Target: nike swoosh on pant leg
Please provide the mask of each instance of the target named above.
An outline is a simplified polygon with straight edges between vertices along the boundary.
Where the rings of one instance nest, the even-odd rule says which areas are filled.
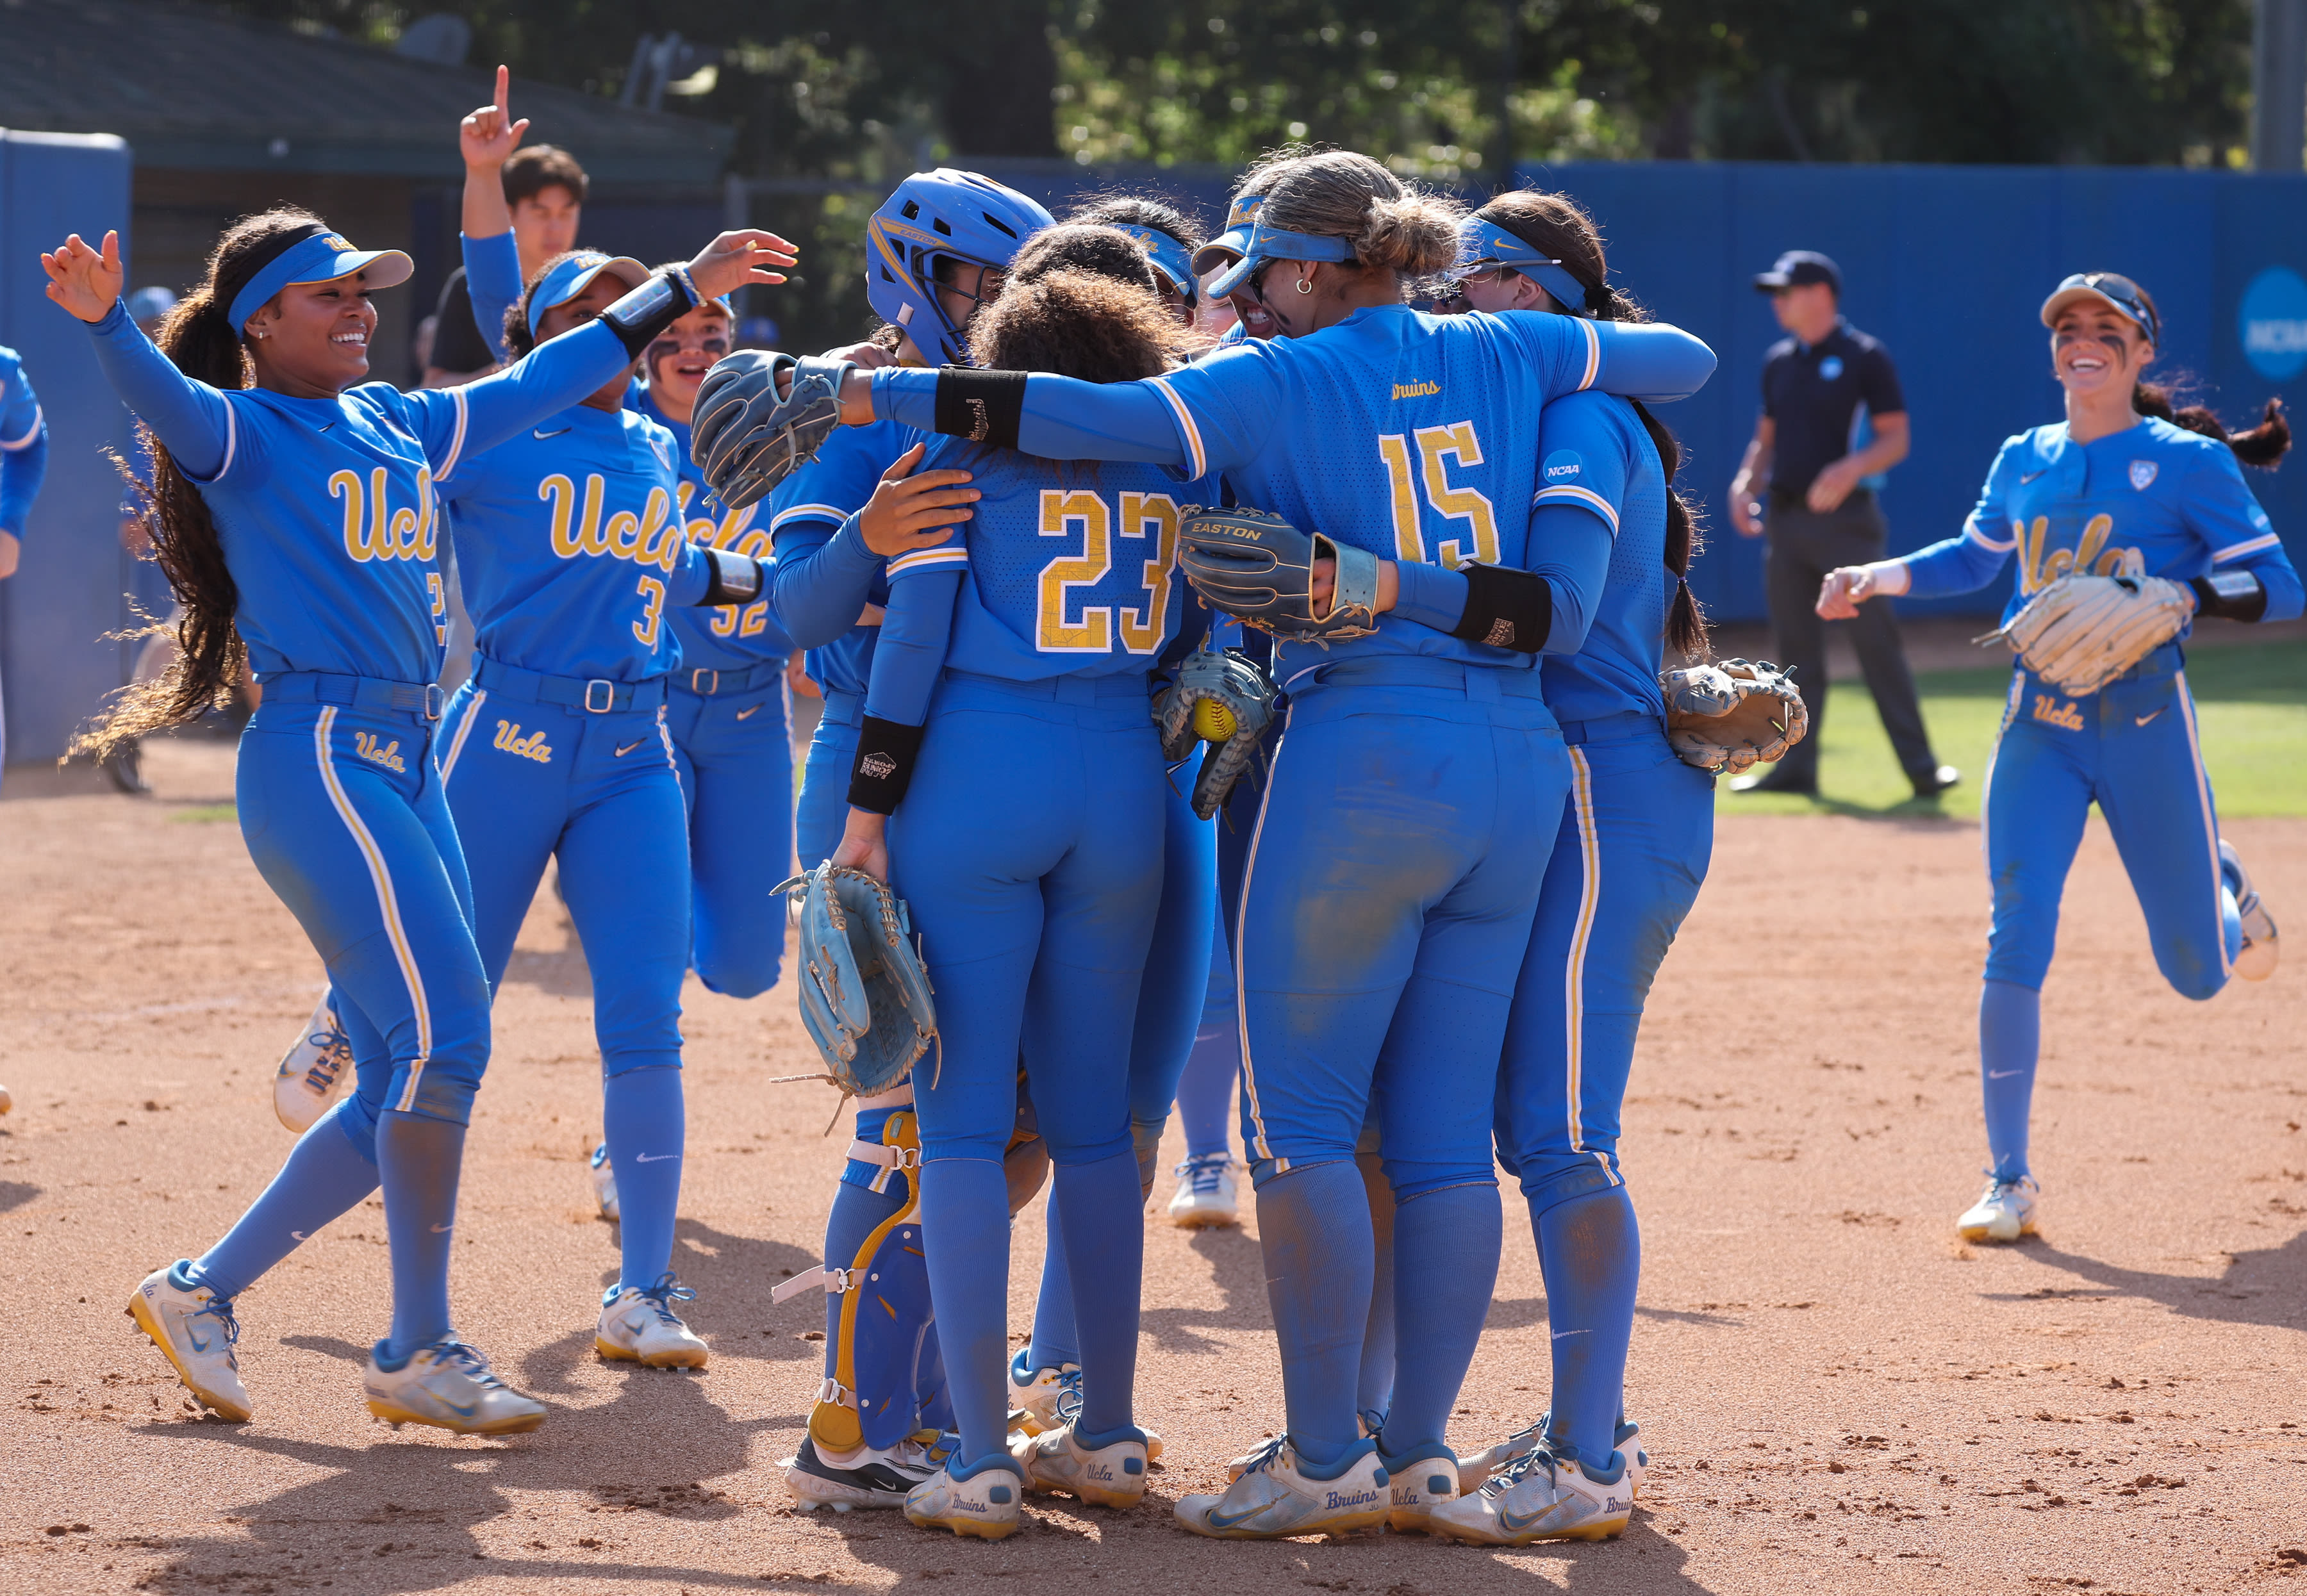
[[[622,758],[634,749],[639,747],[647,739],[643,738],[623,746],[616,748],[614,751],[616,757]]]
[[[2004,1071],[1997,1072],[1990,1069],[1986,1072],[1988,1079],[1996,1079],[2008,1078],[2020,1075],[2025,1072],[2019,1070]]]
[[[645,1163],[650,1162],[662,1162],[678,1158],[681,1155],[673,1154],[648,1155],[649,1154],[635,1154],[635,1163]]]
[[[737,712],[734,717],[737,721],[742,721],[755,714],[763,707],[759,703]]]
[[[2157,709],[2146,715],[2135,716],[2135,725],[2140,727],[2143,727],[2157,718],[2164,712],[2162,708]]]

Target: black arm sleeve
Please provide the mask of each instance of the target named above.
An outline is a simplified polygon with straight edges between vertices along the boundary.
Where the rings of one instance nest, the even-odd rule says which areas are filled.
[[[907,725],[868,715],[862,718],[857,753],[853,759],[848,802],[853,808],[884,815],[893,813],[904,799],[917,763],[925,727]]]
[[[935,394],[934,430],[942,434],[959,436],[1002,448],[1016,449],[1028,377],[1027,373],[982,371],[955,366],[939,369]]]
[[[2198,598],[2197,616],[2222,618],[2245,622],[2257,622],[2265,613],[2268,594],[2260,577],[2250,570],[2236,570],[2191,579],[2189,584]]]
[[[1548,579],[1533,572],[1471,562],[1459,568],[1468,585],[1465,611],[1452,634],[1462,639],[1533,655],[1543,649],[1553,625],[1553,593]]]
[[[767,573],[761,562],[750,557],[718,548],[707,547],[701,550],[709,569],[709,580],[704,592],[694,603],[698,607],[750,604],[760,596],[767,584]]]

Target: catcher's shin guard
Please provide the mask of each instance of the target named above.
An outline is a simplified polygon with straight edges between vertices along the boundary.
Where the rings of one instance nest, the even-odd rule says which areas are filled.
[[[810,1415],[808,1430],[819,1448],[848,1453],[862,1444],[888,1451],[917,1429],[918,1377],[931,1317],[928,1276],[917,1211],[919,1153],[916,1117],[908,1110],[888,1114],[879,1144],[852,1143],[850,1157],[905,1173],[905,1200],[900,1208],[870,1233],[845,1266],[828,1262],[780,1284],[771,1295],[778,1302],[815,1286],[841,1300],[829,1359],[830,1367]]]

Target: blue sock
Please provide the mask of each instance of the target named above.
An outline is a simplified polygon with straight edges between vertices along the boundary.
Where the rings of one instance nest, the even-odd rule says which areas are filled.
[[[1374,1246],[1374,1268],[1371,1303],[1366,1325],[1357,1387],[1357,1409],[1371,1422],[1374,1430],[1382,1423],[1392,1404],[1396,1346],[1394,1285],[1395,1206],[1376,1151],[1357,1154],[1371,1221]]]
[[[1054,1180],[1046,1206],[1046,1250],[1031,1341],[1023,1359],[1027,1372],[1040,1369],[1054,1369],[1082,1362],[1076,1321],[1076,1299],[1062,1235],[1058,1181]]]
[[[1428,1192],[1401,1202],[1396,1209],[1394,1300],[1398,1352],[1384,1455],[1408,1458],[1445,1453],[1444,1432],[1487,1317],[1494,1291],[1503,1235],[1497,1188],[1487,1182]]]
[[[1317,1469],[1342,1464],[1363,1452],[1355,1420],[1355,1399],[1362,1336],[1368,1312],[1374,1260],[1368,1206],[1359,1171],[1353,1163],[1341,1160],[1291,1171],[1267,1180],[1257,1189],[1257,1214],[1268,1295],[1281,1349],[1288,1436],[1301,1460]]]
[[[1622,1412],[1623,1388],[1640,1267],[1639,1230],[1630,1196],[1623,1186],[1582,1195],[1539,1210],[1534,1198],[1532,1215],[1552,1333],[1551,1434],[1567,1440],[1581,1462],[1597,1470],[1608,1470]]]
[[[379,1349],[380,1361],[389,1368],[399,1368],[416,1351],[447,1338],[452,1333],[447,1284],[466,1127],[408,1112],[389,1111],[381,1116],[377,1137],[378,1168],[384,1196],[393,1287],[392,1327],[386,1344]]]
[[[329,1223],[353,1208],[377,1188],[379,1179],[365,1116],[359,1112],[356,1099],[346,1098],[331,1107],[296,1143],[284,1165],[262,1195],[220,1240],[191,1266],[193,1277],[221,1298],[233,1299]],[[364,1130],[357,1140],[344,1126],[347,1119]]]
[[[1093,1311],[1076,1316],[1075,1337],[1083,1370],[1083,1409],[1075,1429],[1086,1445],[1100,1446],[1138,1433],[1132,1428],[1143,1261],[1143,1199],[1136,1157],[1133,1150],[1087,1164],[1057,1165],[1053,1171],[1052,1214],[1062,1209],[1076,1218],[1061,1227],[1069,1274],[1081,1283],[1075,1301],[1093,1304]]]
[[[2028,1134],[2031,1097],[2039,1051],[2040,992],[2011,982],[1989,979],[1983,982],[1978,1018],[1985,1117],[1995,1180],[2016,1180],[2028,1174]]]
[[[1229,1130],[1235,1116],[1239,1060],[1239,1034],[1232,1022],[1202,1030],[1197,1035],[1179,1085],[1176,1103],[1189,1158],[1229,1151]]]
[[[831,1268],[851,1268],[869,1235],[905,1206],[906,1175],[896,1172],[889,1181],[890,1190],[879,1193],[845,1180],[838,1182],[827,1224],[823,1259]],[[828,1378],[836,1375],[843,1296],[828,1293],[825,1298],[827,1317],[824,1372]]]
[[[652,1287],[669,1270],[679,1199],[685,1136],[685,1120],[681,1071],[677,1067],[650,1066],[605,1077],[604,1086],[605,1135],[615,1176],[621,1214],[621,1289]]]
[[[941,1158],[922,1164],[921,1213],[938,1334],[948,1375],[948,1389],[962,1444],[951,1467],[956,1478],[965,1478],[993,1464],[1011,1468],[1007,1442],[1007,1314],[1010,1217],[1004,1167],[996,1160]]]

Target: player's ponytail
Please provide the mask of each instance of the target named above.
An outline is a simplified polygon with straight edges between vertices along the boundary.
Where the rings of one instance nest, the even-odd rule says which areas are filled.
[[[2206,406],[2193,405],[2174,408],[2171,388],[2141,381],[2135,385],[2131,406],[2139,415],[2163,419],[2184,429],[2226,442],[2241,463],[2270,470],[2278,464],[2292,444],[2291,430],[2280,398],[2269,398],[2258,425],[2231,433],[2217,416]]]
[[[1557,260],[1584,290],[1582,305],[1565,308],[1607,321],[1637,322],[1649,321],[1648,313],[1630,296],[1608,283],[1606,256],[1599,229],[1587,212],[1567,195],[1519,190],[1498,196],[1479,209],[1479,215],[1511,232],[1547,257]],[[1702,660],[1711,656],[1706,619],[1686,578],[1694,557],[1704,549],[1694,506],[1675,485],[1682,455],[1677,438],[1640,400],[1630,400],[1659,455],[1668,490],[1663,563],[1677,583],[1663,632],[1666,642],[1687,659]]]
[[[213,519],[200,492],[159,438],[140,422],[139,434],[152,464],[149,485],[123,467],[142,527],[183,614],[176,627],[179,656],[159,678],[124,688],[109,708],[75,739],[72,751],[104,756],[143,735],[195,721],[224,702],[246,674],[246,650],[235,624],[238,597]],[[156,345],[186,375],[220,390],[245,389],[252,374],[241,329],[233,326],[217,285],[287,229],[307,227],[321,219],[301,208],[285,207],[242,219],[223,235],[211,255],[206,280],[176,302],[156,335]]]
[[[1407,279],[1431,275],[1447,269],[1457,255],[1457,228],[1464,210],[1447,196],[1409,189],[1382,165],[1363,155],[1334,150],[1300,157],[1276,167],[1259,219],[1279,229],[1347,239],[1359,266]]]

